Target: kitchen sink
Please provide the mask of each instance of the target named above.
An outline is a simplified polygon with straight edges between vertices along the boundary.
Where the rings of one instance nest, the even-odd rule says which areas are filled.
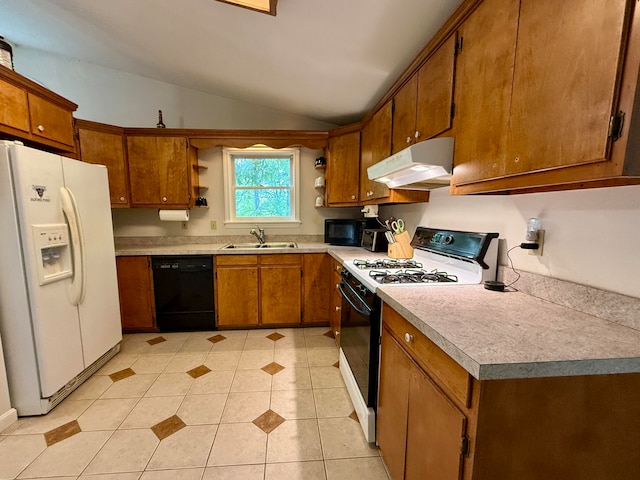
[[[263,244],[257,243],[231,243],[226,245],[221,249],[252,249],[275,248],[297,248],[297,244],[293,242],[267,242]]]

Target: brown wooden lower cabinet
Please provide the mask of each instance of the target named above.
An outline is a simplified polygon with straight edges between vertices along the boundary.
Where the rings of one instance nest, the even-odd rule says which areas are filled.
[[[294,325],[328,323],[328,307],[329,301],[328,290],[329,274],[327,254],[303,254],[215,255],[215,287],[214,285],[217,325],[223,328],[270,325]]]
[[[153,278],[149,256],[121,256],[116,258],[122,327],[124,332],[145,332],[157,331],[155,320],[155,306],[153,286]]]
[[[383,307],[383,325],[379,401],[377,421],[377,438],[383,459],[393,480],[409,479],[432,480],[535,480],[544,479],[619,480],[637,478],[640,470],[640,429],[636,428],[640,419],[640,374],[597,375],[477,381],[468,374],[468,390],[464,388],[457,364],[385,303]]]
[[[343,307],[342,308],[343,299],[340,291],[338,287],[341,281],[342,264],[336,260],[332,260],[332,271],[330,281],[331,292],[330,317],[330,323],[338,348],[340,345],[341,319]]]

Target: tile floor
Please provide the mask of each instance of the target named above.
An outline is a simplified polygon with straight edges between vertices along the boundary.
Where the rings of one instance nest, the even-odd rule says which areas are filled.
[[[47,416],[22,418],[0,434],[0,479],[33,478],[120,480],[258,480],[311,480],[388,479],[377,449],[365,441],[337,366],[338,352],[333,339],[325,335],[327,328],[149,334],[126,335],[120,353]]]

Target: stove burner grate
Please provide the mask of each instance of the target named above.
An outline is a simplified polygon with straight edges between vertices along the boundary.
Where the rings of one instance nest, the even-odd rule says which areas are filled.
[[[408,268],[412,269],[415,268],[420,269],[424,266],[415,260],[411,259],[388,259],[379,259],[365,260],[355,259],[353,262],[354,266],[362,270],[381,269],[395,269]]]
[[[458,282],[457,276],[436,270],[428,271],[421,269],[405,269],[393,272],[382,270],[372,270],[368,273],[376,282],[383,284],[394,284],[439,283]]]

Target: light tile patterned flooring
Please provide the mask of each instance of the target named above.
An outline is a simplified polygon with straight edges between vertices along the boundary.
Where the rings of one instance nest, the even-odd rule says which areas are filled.
[[[214,480],[298,480],[389,480],[376,447],[365,441],[337,366],[338,352],[333,339],[326,336],[327,328],[147,334],[126,335],[120,353],[47,416],[22,418],[0,434],[0,479],[29,478],[56,478],[60,480]]]

